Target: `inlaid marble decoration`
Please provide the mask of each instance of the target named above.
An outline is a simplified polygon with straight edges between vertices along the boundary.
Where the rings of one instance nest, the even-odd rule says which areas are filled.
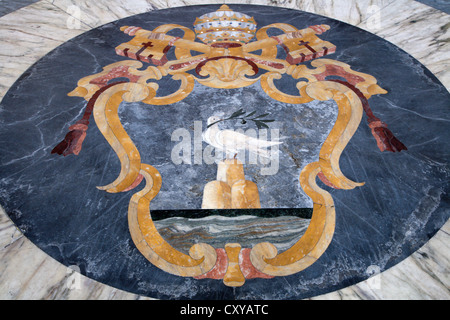
[[[445,119],[450,97],[444,86],[419,62],[390,43],[367,32],[335,20],[295,10],[238,4],[193,6],[154,11],[118,20],[85,33],[56,48],[24,73],[6,95],[1,104],[1,147],[9,151],[1,156],[0,198],[7,214],[33,243],[62,264],[78,267],[81,273],[104,284],[140,295],[165,299],[300,299],[327,293],[368,278],[372,270],[383,271],[398,263],[424,244],[448,219],[447,123]]]

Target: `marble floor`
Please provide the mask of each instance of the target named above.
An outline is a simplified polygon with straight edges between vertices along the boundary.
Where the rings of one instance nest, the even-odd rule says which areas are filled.
[[[1,0],[0,13],[0,101],[17,80],[34,64],[54,49],[79,35],[111,22],[149,11],[202,4],[239,4],[268,5],[282,8],[295,9],[341,21],[374,34],[402,49],[428,69],[448,90],[450,86],[450,53],[449,34],[450,18],[446,1],[421,2],[410,0],[316,0],[203,1],[177,0],[170,1],[150,0],[115,0],[105,1],[65,0],[9,1]],[[154,299],[143,295],[125,291],[81,275],[76,263],[68,267],[48,255],[22,234],[2,209],[0,215],[0,299],[9,300],[42,299],[55,300],[109,300]],[[328,300],[384,300],[391,299],[446,300],[450,298],[450,282],[449,269],[450,251],[449,242],[450,224],[448,220],[437,233],[417,250],[399,263],[380,273],[374,270],[370,278],[332,292],[310,297],[306,299]],[[448,159],[444,159],[448,170]],[[448,117],[442,120],[448,123]]]

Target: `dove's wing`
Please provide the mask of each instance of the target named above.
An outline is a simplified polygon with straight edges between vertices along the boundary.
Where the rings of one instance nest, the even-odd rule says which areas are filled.
[[[227,153],[237,153],[241,150],[248,150],[264,157],[270,158],[270,152],[266,148],[276,145],[282,144],[282,142],[276,141],[270,141],[259,139],[231,130],[221,130],[214,124],[203,133],[203,140],[207,143]]]
[[[233,145],[240,149],[251,148],[257,148],[259,149],[282,144],[284,142],[276,141],[269,141],[253,137],[237,132],[230,130],[224,130],[220,132],[220,139],[216,139],[223,144]]]
[[[210,145],[214,144],[213,143],[211,140],[211,131],[209,128],[202,133],[202,137],[203,141]]]
[[[202,135],[204,141],[213,147],[223,149],[224,146],[222,144],[219,137],[220,135],[220,131],[217,125],[213,125],[205,131]]]
[[[271,142],[264,140],[259,139],[237,132],[230,130],[224,130],[219,132],[218,132],[216,141],[226,150],[231,153],[237,153],[241,150],[247,150],[251,152],[255,153],[263,157],[270,158],[272,154],[266,148],[270,146],[277,145],[281,144],[283,142]]]
[[[230,130],[223,130],[219,133],[217,141],[223,145],[224,147],[229,148],[241,150],[242,149],[246,149],[246,148],[248,144],[248,140],[250,137],[245,135],[241,133]]]

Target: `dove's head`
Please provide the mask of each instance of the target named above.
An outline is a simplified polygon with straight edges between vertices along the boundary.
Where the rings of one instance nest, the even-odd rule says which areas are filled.
[[[212,124],[220,121],[224,119],[219,118],[221,117],[216,116],[212,116],[208,118],[207,121],[207,125],[211,125]]]

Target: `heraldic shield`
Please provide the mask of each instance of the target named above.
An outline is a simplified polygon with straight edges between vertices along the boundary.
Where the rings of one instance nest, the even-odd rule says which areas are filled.
[[[101,72],[81,78],[69,96],[85,98],[87,105],[82,118],[72,125],[64,139],[51,152],[63,156],[80,154],[92,114],[99,130],[120,160],[120,172],[116,180],[98,189],[111,193],[127,192],[141,186],[131,197],[128,208],[128,224],[133,242],[142,255],[155,266],[164,271],[181,277],[204,278],[223,280],[224,285],[232,287],[243,286],[248,278],[270,278],[295,274],[314,264],[326,250],[333,238],[336,212],[332,195],[325,188],[348,190],[364,186],[364,182],[352,181],[342,173],[339,162],[341,155],[360,124],[365,112],[374,139],[372,143],[382,151],[400,152],[407,149],[371,110],[368,101],[372,95],[387,94],[386,90],[379,86],[375,77],[352,69],[350,65],[332,59],[338,49],[333,43],[321,39],[331,27],[327,25],[312,25],[300,30],[286,23],[275,23],[258,28],[255,19],[245,13],[235,12],[225,4],[216,11],[199,16],[191,28],[174,24],[161,25],[152,30],[146,30],[138,26],[121,26],[120,31],[131,37],[130,41],[116,45],[115,50],[122,60],[103,67]],[[321,145],[315,160],[302,167],[296,183],[312,203],[312,213],[306,231],[298,236],[288,248],[279,249],[272,242],[262,241],[249,248],[238,242],[227,242],[220,248],[199,240],[184,253],[162,236],[154,221],[150,207],[158,198],[165,176],[156,169],[158,163],[142,164],[140,152],[122,123],[119,114],[119,106],[126,102],[142,103],[161,107],[178,103],[203,86],[219,91],[257,86],[270,98],[294,108],[302,108],[303,103],[332,101],[337,107],[337,115]],[[202,211],[217,213],[221,210],[248,213],[265,207],[257,179],[246,173],[247,163],[239,156],[243,152],[250,152],[258,158],[273,160],[282,145],[290,143],[297,148],[296,140],[269,139],[231,130],[222,130],[219,126],[233,121],[254,126],[261,131],[268,132],[276,121],[276,115],[265,113],[263,108],[249,109],[242,107],[226,110],[222,115],[199,119],[208,125],[200,138],[220,155],[211,165],[216,166],[217,176],[206,180],[200,193]],[[166,95],[158,95],[168,77],[178,83],[178,89]],[[288,78],[295,82],[295,94],[277,86],[277,80]],[[180,36],[169,35],[175,29]]]

